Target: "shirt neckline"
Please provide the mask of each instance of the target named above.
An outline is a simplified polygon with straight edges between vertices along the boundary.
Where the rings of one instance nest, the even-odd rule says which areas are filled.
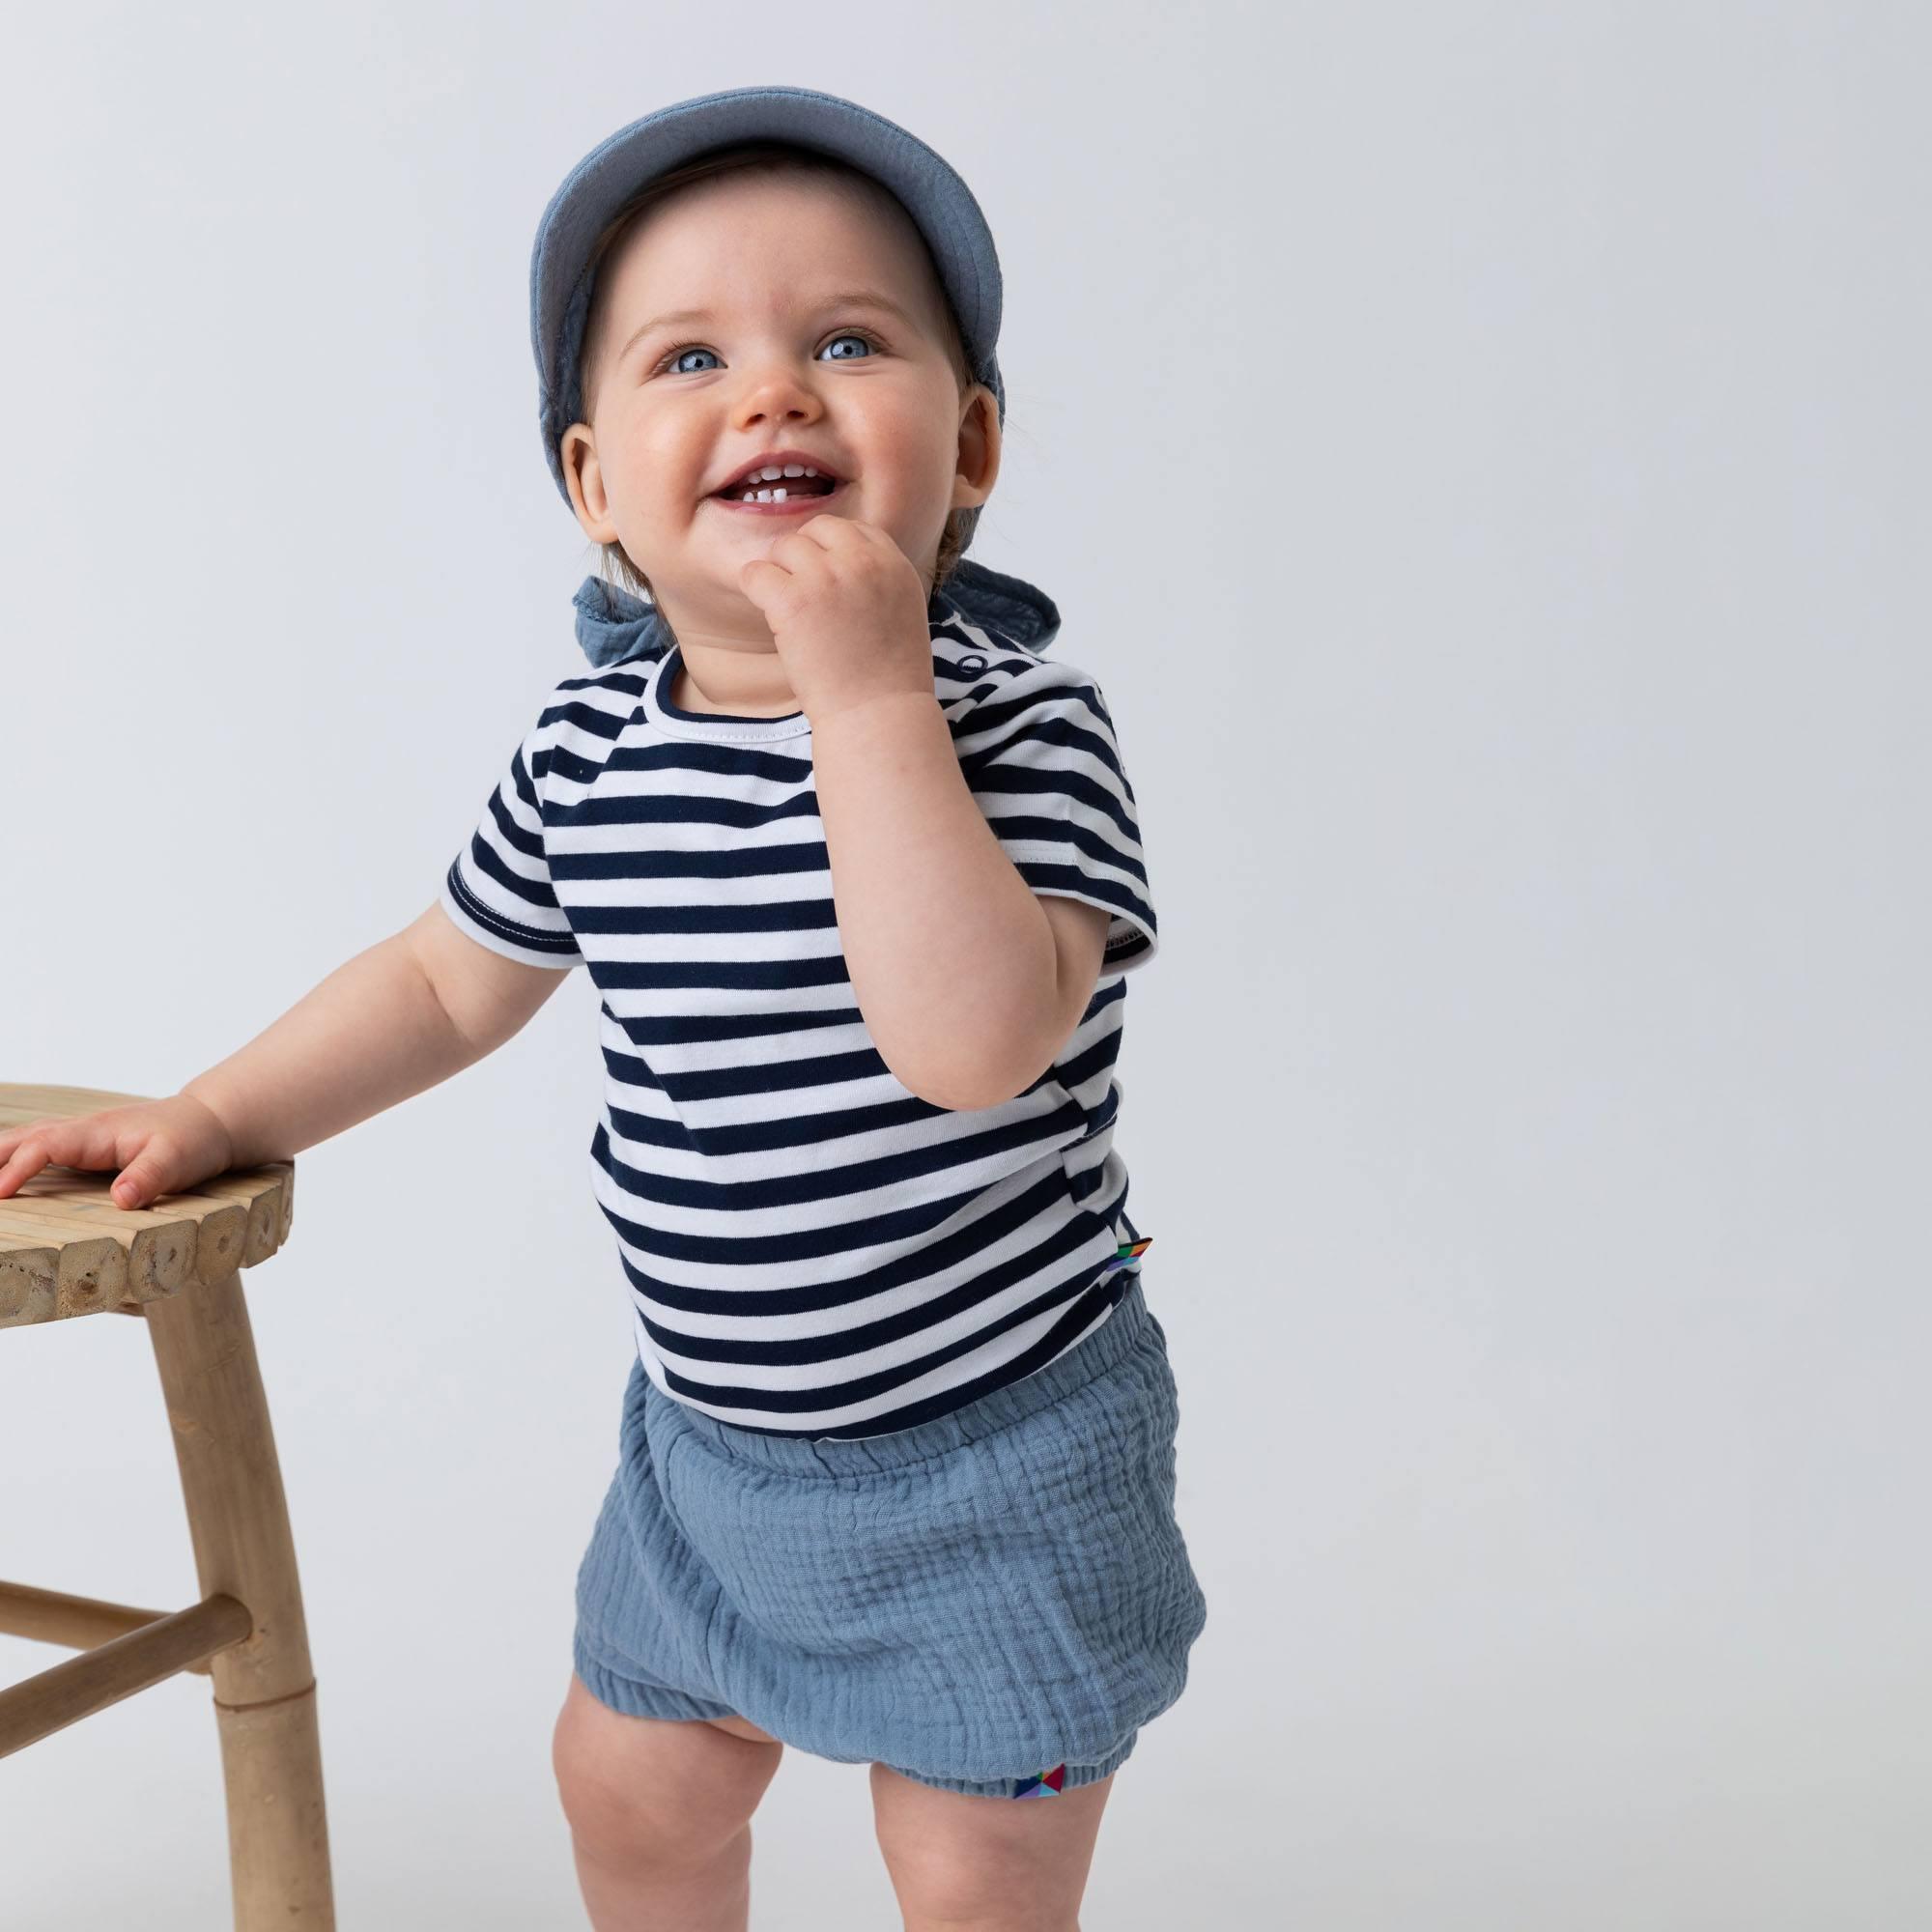
[[[669,696],[681,659],[681,648],[673,641],[659,658],[644,690],[642,706],[655,727],[673,737],[719,742],[765,742],[804,735],[811,729],[809,715],[802,710],[775,717],[691,711],[674,703]]]

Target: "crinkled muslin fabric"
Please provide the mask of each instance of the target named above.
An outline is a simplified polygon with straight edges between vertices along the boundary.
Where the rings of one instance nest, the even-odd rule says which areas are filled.
[[[1164,1332],[1135,1277],[1112,1315],[1087,1341],[1034,1375],[921,1425],[867,1438],[788,1437],[739,1429],[664,1396],[635,1363],[624,1397],[618,1463],[577,1579],[576,1671],[603,1704],[631,1715],[680,1719],[740,1715],[795,1747],[838,1762],[878,1762],[924,1784],[992,1798],[1042,1795],[1041,1776],[1062,1765],[1061,1791],[1099,1780],[1126,1760],[1140,1728],[1179,1699],[1208,1609],[1175,1514],[1179,1401]]]

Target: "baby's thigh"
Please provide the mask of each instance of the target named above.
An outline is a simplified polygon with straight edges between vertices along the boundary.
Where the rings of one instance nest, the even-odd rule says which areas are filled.
[[[999,1925],[1006,1932],[1063,1932],[1076,1923],[1113,1776],[1061,1793],[1048,1802],[1018,1802],[928,1786],[875,1762],[870,1769],[876,1833],[905,1923],[914,1932],[951,1922]]]
[[[611,1862],[696,1861],[709,1857],[737,1835],[750,1819],[779,1767],[784,1747],[744,1719],[663,1719],[622,1715],[600,1702],[574,1671],[553,1738],[553,1764],[565,1815],[579,1846]]]

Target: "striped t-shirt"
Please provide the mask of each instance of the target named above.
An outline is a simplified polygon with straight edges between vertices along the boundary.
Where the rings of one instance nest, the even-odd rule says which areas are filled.
[[[671,703],[678,646],[557,682],[445,876],[440,902],[461,930],[496,952],[541,967],[585,966],[599,992],[604,1100],[590,1148],[592,1190],[615,1233],[643,1370],[663,1392],[724,1422],[777,1435],[850,1438],[905,1429],[1038,1371],[1099,1328],[1124,1294],[1143,1242],[1126,1217],[1127,1174],[1113,1142],[1122,1089],[1116,1075],[1127,974],[1151,958],[1158,944],[1134,802],[1103,695],[1093,676],[968,619],[940,591],[928,609],[935,690],[968,782],[1003,849],[1036,894],[1069,895],[1113,913],[1094,996],[1054,1063],[1024,1094],[992,1108],[953,1111],[918,1098],[886,1068],[858,1008],[839,945],[806,713],[762,719],[692,712]]]

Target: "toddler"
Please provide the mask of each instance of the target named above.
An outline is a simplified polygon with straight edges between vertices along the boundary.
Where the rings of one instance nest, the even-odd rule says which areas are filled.
[[[546,461],[581,526],[632,587],[594,576],[577,592],[577,636],[591,665],[552,689],[422,919],[340,969],[259,1038],[169,1099],[0,1134],[0,1199],[48,1163],[120,1170],[113,1198],[131,1208],[232,1166],[288,1158],[501,1046],[580,964],[599,990],[604,1086],[590,1178],[615,1237],[638,1350],[621,1405],[617,1465],[577,1578],[573,1666],[553,1759],[591,1923],[745,1932],[753,1813],[786,1746],[869,1768],[877,1836],[906,1924],[1074,1929],[1106,1796],[1141,1727],[1179,1698],[1207,1607],[1174,1513],[1178,1400],[1161,1326],[1146,1303],[1117,1130],[1124,983],[1158,943],[1133,797],[1099,683],[1048,652],[1060,616],[1044,592],[963,556],[1001,465],[1000,272],[990,232],[965,183],[912,134],[861,106],[813,90],[755,86],[675,103],[615,132],[575,167],[543,213],[531,264],[531,316]]]

